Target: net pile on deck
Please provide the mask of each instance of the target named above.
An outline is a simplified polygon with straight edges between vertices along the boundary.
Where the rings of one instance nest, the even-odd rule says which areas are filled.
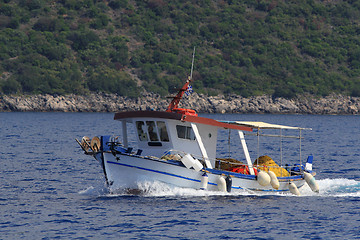
[[[266,156],[261,156],[257,159],[255,160],[254,165],[255,167],[256,165],[258,169],[266,171],[270,171],[274,172],[277,177],[286,177],[290,176],[289,172],[285,169],[281,167],[272,160],[269,156],[265,155]]]

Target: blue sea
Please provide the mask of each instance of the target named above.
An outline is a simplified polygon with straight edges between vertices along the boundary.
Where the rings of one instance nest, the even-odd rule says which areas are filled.
[[[314,168],[320,189],[320,194],[314,193],[306,186],[300,190],[302,196],[280,193],[260,193],[254,192],[224,193],[186,189],[170,186],[157,182],[148,182],[141,185],[143,193],[110,193],[106,188],[102,170],[97,162],[89,156],[84,155],[75,140],[84,136],[121,135],[121,123],[113,120],[113,114],[107,113],[0,113],[0,164],[0,239],[257,239],[360,239],[360,116],[269,115],[243,115],[237,114],[219,115],[202,114],[201,116],[227,120],[248,120],[298,126],[313,129],[301,132],[304,139],[296,145],[302,149],[301,159],[306,160],[306,156],[312,154],[314,158]],[[257,147],[255,141],[249,140],[248,144],[253,160],[260,154],[269,154],[278,160],[279,148],[265,145],[270,141],[283,147],[283,161],[292,158],[300,158],[297,151],[293,150],[294,145],[286,148],[287,139],[265,138]],[[236,133],[225,132],[219,135],[223,143],[235,141]],[[235,154],[238,150],[232,143],[230,148],[219,146],[223,153]]]

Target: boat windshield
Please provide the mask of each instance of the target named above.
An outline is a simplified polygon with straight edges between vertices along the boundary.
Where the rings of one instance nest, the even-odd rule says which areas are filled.
[[[137,133],[138,131],[138,136],[140,141],[148,141],[147,132],[144,130],[146,130],[144,126],[145,126],[144,122],[140,121],[137,121],[136,123]]]
[[[138,135],[139,140],[142,141],[147,141],[156,142],[160,140],[160,141],[165,142],[169,142],[169,138],[166,125],[164,121],[145,121],[147,122],[141,121],[136,121],[136,127]]]
[[[153,121],[146,121],[146,124],[148,128],[149,138],[150,136],[150,141],[159,141],[158,135],[156,129],[155,122]]]
[[[161,121],[157,121],[157,127],[159,132],[160,138],[161,141],[165,142],[169,142],[169,138],[165,122]]]

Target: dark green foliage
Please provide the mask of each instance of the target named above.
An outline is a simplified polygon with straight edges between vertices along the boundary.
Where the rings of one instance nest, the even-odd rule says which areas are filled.
[[[11,78],[7,80],[2,84],[2,87],[0,84],[0,89],[1,89],[3,93],[7,94],[11,94],[19,92],[21,90],[21,86],[19,82],[12,78]]]
[[[281,86],[277,87],[276,86],[274,93],[273,92],[273,97],[276,97],[293,98],[296,96],[296,89],[294,87],[290,86]]]
[[[351,96],[356,97],[360,97],[360,86],[356,86],[353,90],[352,89]]]
[[[42,8],[45,4],[46,1],[44,0],[22,0],[24,1],[19,1],[19,5],[24,8],[30,10],[30,11],[35,10]]]
[[[245,96],[268,94],[278,97],[293,98],[300,94],[328,95],[335,92],[353,96],[360,96],[360,5],[359,1],[275,1],[271,0],[221,1],[208,0],[204,1],[126,0],[35,0],[13,1],[5,0],[0,5],[0,93],[48,93],[52,94],[83,93],[90,91],[103,91],[136,97],[141,88],[165,95],[181,86],[190,73],[193,46],[197,46],[192,86],[198,93],[219,94],[239,94]]]
[[[114,1],[110,1],[108,5],[110,5],[108,6],[115,10],[117,9],[124,8],[127,6],[128,2],[127,0],[112,0]]]
[[[128,65],[129,61],[128,49],[127,45],[126,45],[128,41],[124,38],[120,37],[118,37],[117,36],[110,39],[111,43],[114,48],[114,49],[110,54],[111,61],[114,63],[118,63],[123,66],[124,66]]]
[[[136,84],[132,81],[131,82],[130,76],[124,72],[120,72],[104,67],[91,72],[90,71],[89,76],[88,86],[91,91],[102,91],[114,93],[118,93],[120,95],[125,95],[133,97],[137,96],[138,92],[136,88]]]
[[[99,14],[92,22],[90,25],[91,28],[97,29],[101,29],[107,26],[109,22],[109,17],[108,19],[107,15],[103,14]]]
[[[33,29],[39,31],[43,32],[47,31],[52,32],[57,32],[61,31],[68,30],[66,24],[65,26],[64,22],[58,19],[51,17],[42,17],[34,24]]]
[[[77,51],[86,49],[91,43],[95,43],[100,41],[100,39],[96,33],[92,31],[88,31],[84,32],[83,31],[79,32],[74,32],[69,34],[68,38],[71,42],[72,41],[71,45],[74,50]]]

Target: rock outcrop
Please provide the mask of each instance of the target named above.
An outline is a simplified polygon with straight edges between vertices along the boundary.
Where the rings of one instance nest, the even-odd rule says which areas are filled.
[[[270,96],[258,96],[247,98],[235,95],[225,96],[207,96],[195,93],[188,97],[184,95],[184,99],[180,102],[180,107],[193,109],[200,113],[262,113],[293,114],[360,114],[360,98],[338,95],[333,95],[321,98],[310,96],[303,96],[292,100],[281,98],[273,98]],[[136,98],[125,97],[114,94],[99,93],[99,94],[93,93],[85,96],[76,95],[72,94],[64,96],[40,95],[4,95],[0,96],[0,111],[5,112],[15,111],[20,112],[31,111],[46,112],[50,111],[63,112],[113,112],[131,110],[165,110],[172,99],[166,98],[161,98],[159,95],[151,93],[144,93]]]

